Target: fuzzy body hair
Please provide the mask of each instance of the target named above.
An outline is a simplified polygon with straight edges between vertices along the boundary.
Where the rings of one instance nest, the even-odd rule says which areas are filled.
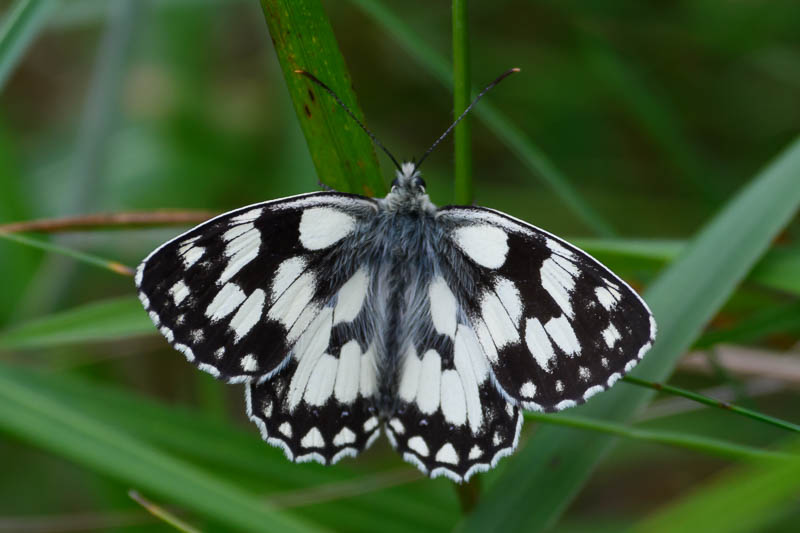
[[[465,260],[446,237],[448,227],[436,217],[437,207],[429,200],[419,174],[411,163],[405,163],[399,171],[390,193],[383,199],[377,201],[378,209],[364,218],[362,224],[338,248],[333,258],[334,270],[328,278],[334,286],[343,284],[358,268],[365,266],[371,274],[364,309],[357,319],[343,327],[348,338],[371,339],[375,342],[378,383],[377,408],[382,416],[388,417],[396,408],[399,374],[409,349],[440,349],[440,353],[452,353],[436,343],[423,347],[415,344],[422,339],[436,339],[438,343],[451,342],[433,331],[428,292],[431,281],[438,276],[444,277],[450,287],[463,294],[475,294],[477,281],[458,273],[472,272],[460,264]],[[466,317],[460,309],[459,322],[466,323]],[[336,305],[334,300],[327,305]]]

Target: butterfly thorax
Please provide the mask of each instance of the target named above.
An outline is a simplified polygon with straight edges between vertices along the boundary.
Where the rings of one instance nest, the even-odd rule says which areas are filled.
[[[422,212],[430,214],[436,211],[436,206],[431,202],[426,192],[424,181],[413,163],[407,162],[396,172],[396,177],[392,184],[391,190],[384,199],[379,200],[380,207],[388,211],[401,212]]]

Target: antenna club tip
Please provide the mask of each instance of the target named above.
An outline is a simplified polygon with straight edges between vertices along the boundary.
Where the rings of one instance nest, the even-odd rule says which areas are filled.
[[[300,74],[305,74],[303,73],[307,72],[301,69],[297,69],[293,70],[293,73]]]
[[[515,67],[510,69],[510,72],[516,73],[521,71],[521,69],[517,67]]]

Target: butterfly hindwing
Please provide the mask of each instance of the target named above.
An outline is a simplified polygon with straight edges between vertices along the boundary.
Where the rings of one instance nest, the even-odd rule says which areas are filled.
[[[655,336],[655,323],[647,306],[627,284],[590,256],[549,233],[504,214],[486,208],[449,206],[439,210],[436,217],[444,226],[459,259],[464,259],[468,265],[452,275],[472,289],[463,295],[469,320],[489,361],[498,386],[526,409],[552,411],[570,407],[609,387],[636,364],[648,350]]]
[[[313,193],[245,207],[219,216],[189,231],[160,247],[144,260],[137,270],[136,281],[142,303],[169,342],[201,369],[229,382],[245,381],[270,374],[281,365],[327,302],[331,300],[350,272],[331,271],[340,251],[336,244],[354,231],[360,219],[375,212],[374,201],[357,196],[335,193]]]

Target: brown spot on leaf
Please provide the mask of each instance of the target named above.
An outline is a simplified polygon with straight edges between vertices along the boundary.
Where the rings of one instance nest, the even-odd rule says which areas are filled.
[[[308,106],[309,105],[304,105],[304,111],[308,118],[310,118],[312,117],[312,113]]]
[[[308,89],[308,94],[311,101],[312,102],[314,102],[315,101],[315,97],[314,92],[310,89]]]

